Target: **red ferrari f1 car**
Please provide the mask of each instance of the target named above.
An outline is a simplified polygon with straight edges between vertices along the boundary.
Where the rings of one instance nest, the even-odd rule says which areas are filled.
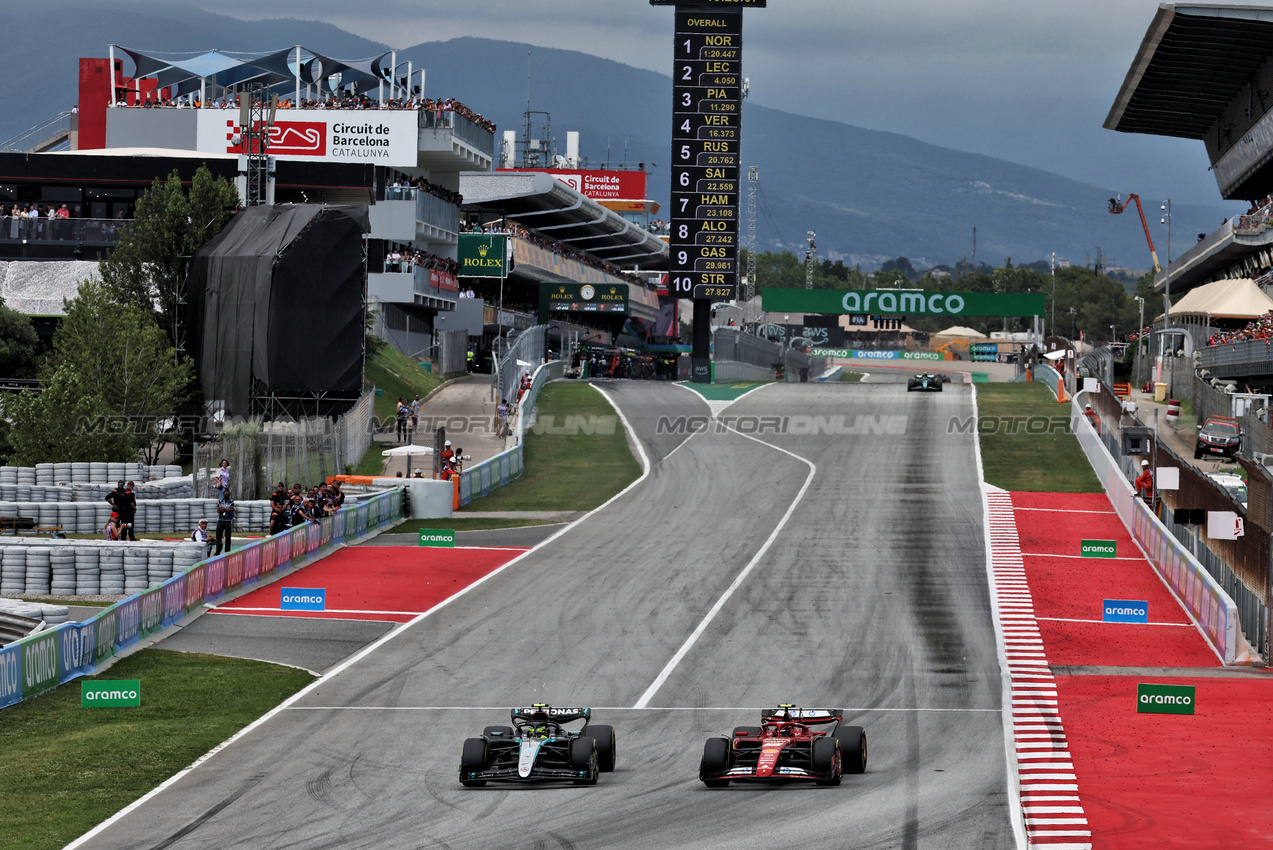
[[[843,709],[799,709],[789,704],[762,711],[760,727],[738,726],[731,737],[713,737],[706,741],[700,768],[700,779],[709,787],[726,787],[733,780],[774,782],[793,780],[811,780],[820,785],[839,785],[842,773],[862,774],[867,766],[867,741],[862,727],[843,725]]]

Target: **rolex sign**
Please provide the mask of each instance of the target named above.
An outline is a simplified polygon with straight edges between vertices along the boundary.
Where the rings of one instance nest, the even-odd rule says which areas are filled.
[[[458,252],[458,276],[507,277],[507,237],[503,235],[468,233],[460,233],[459,237]]]

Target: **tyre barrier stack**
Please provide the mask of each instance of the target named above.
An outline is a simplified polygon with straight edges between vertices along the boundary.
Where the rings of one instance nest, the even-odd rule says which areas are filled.
[[[49,626],[56,625],[70,621],[71,617],[67,606],[44,603],[30,602],[25,600],[0,597],[0,612],[11,614],[37,620],[43,620],[45,624]]]
[[[105,595],[121,595],[143,591],[185,571],[206,558],[207,550],[202,544],[183,542],[142,541],[137,543],[66,540],[20,539],[8,538],[0,547],[0,595],[11,594],[70,596]]]
[[[13,502],[0,500],[0,517],[31,517],[41,528],[59,527],[67,534],[102,534],[112,509],[103,499],[95,502]],[[176,499],[164,501],[138,501],[134,532],[172,534],[184,537],[192,532],[199,519],[208,519],[211,533],[217,521],[216,499]],[[271,513],[270,503],[266,500],[236,502],[234,530],[244,532],[268,531]]]
[[[311,523],[253,542],[224,555],[198,560],[189,569],[177,572],[189,558],[202,558],[201,544],[172,543],[104,544],[92,541],[23,541],[21,545],[0,545],[0,579],[11,584],[18,575],[10,569],[20,558],[24,566],[33,558],[38,570],[43,553],[44,575],[51,577],[51,554],[54,550],[65,546],[76,551],[76,582],[89,571],[82,552],[92,550],[97,554],[100,591],[111,594],[110,585],[117,580],[121,589],[127,582],[130,550],[146,552],[147,581],[150,578],[150,551],[160,547],[171,560],[173,575],[159,584],[104,608],[85,622],[62,622],[0,647],[0,708],[32,697],[78,677],[97,673],[116,653],[176,623],[204,605],[241,586],[254,584],[278,571],[292,568],[302,559],[318,558],[333,546],[356,540],[402,520],[403,489],[397,488],[348,506],[318,523]],[[68,614],[64,607],[38,611],[31,603],[17,602],[24,616],[43,616],[47,625]],[[156,576],[164,570],[164,555],[156,557]],[[21,577],[24,587],[33,583],[28,572]],[[131,569],[137,570],[135,553]]]
[[[72,462],[68,463],[45,463],[30,467],[0,466],[0,485],[17,485],[40,486],[53,485],[59,482],[75,481],[114,485],[119,480],[131,480],[139,484],[183,477],[181,467],[176,465],[158,465],[150,466],[139,463]]]

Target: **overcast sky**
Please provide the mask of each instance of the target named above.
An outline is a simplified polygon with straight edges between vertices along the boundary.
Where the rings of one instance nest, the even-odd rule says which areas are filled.
[[[1102,123],[1159,3],[1154,0],[1068,0],[1057,4],[1025,0],[770,0],[769,8],[746,11],[744,73],[751,79],[751,97],[765,105],[869,128],[898,132],[961,150],[983,153],[1046,169],[1121,192],[1217,205],[1221,201],[1200,142],[1131,136],[1102,129]],[[471,35],[585,52],[670,74],[672,11],[637,0],[385,0],[366,4],[337,0],[193,0],[208,11],[250,19],[259,17],[319,19],[396,48]]]

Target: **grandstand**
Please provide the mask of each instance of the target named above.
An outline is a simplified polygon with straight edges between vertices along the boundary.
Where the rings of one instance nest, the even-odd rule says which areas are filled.
[[[1193,300],[1194,306],[1177,319],[1174,304],[1193,290],[1220,281],[1246,280],[1266,291],[1273,279],[1273,121],[1273,7],[1164,4],[1157,9],[1103,126],[1116,131],[1195,139],[1204,143],[1221,197],[1252,204],[1247,215],[1234,216],[1173,260],[1155,277],[1155,289],[1172,298],[1172,325],[1188,333],[1204,367],[1217,355],[1207,349],[1207,343],[1217,330],[1238,330],[1249,321],[1249,305],[1260,300],[1252,296],[1238,312],[1206,309],[1207,298]],[[1179,347],[1155,340],[1155,354]],[[1244,370],[1230,362],[1225,369],[1230,374]],[[1263,365],[1249,374],[1264,375],[1268,367]]]

